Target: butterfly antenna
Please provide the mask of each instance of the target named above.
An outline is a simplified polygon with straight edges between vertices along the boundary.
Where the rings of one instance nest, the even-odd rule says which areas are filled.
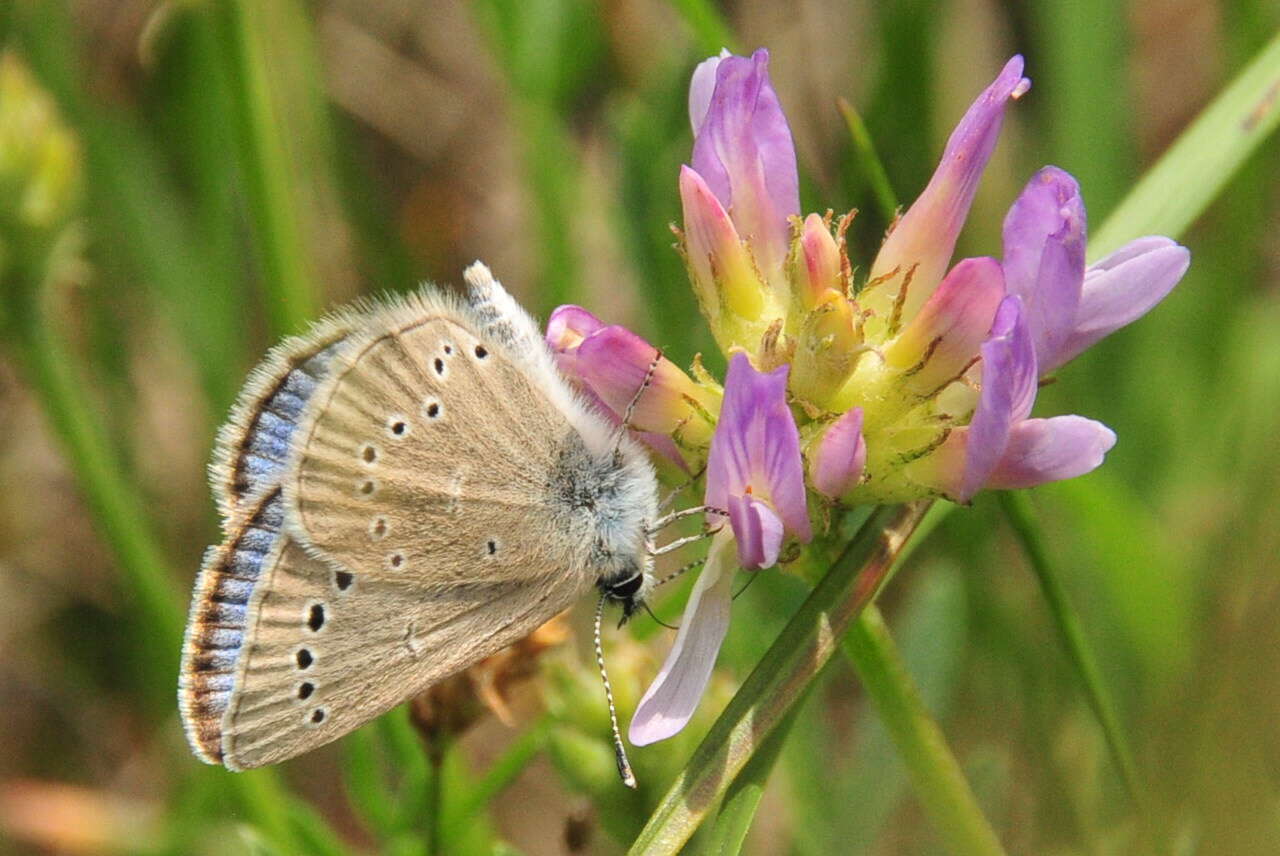
[[[672,581],[689,571],[704,564],[707,559],[703,558],[687,564],[672,572],[655,583],[655,587],[659,587]]]
[[[642,395],[651,383],[662,358],[662,353],[661,349],[655,349],[655,355],[649,364],[641,384],[626,407],[622,417],[622,421],[618,427],[618,442],[621,443],[621,438],[631,426],[631,420]]]
[[[705,463],[704,466],[695,473],[687,480],[671,489],[667,495],[661,499],[657,510],[661,512],[668,508],[682,492],[695,485],[706,471]]]
[[[618,772],[623,782],[628,788],[635,789],[637,784],[624,748],[617,719],[615,702],[605,666],[602,643],[602,617],[607,595],[602,593],[595,613],[594,630],[594,644],[597,663],[605,692],[612,733]]]

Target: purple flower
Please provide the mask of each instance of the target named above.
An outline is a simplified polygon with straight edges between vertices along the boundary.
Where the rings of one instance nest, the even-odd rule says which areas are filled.
[[[1086,214],[1076,181],[1059,167],[1044,167],[1032,178],[1006,215],[1003,232],[1005,276],[1009,292],[1023,298],[1041,375],[1048,374],[1102,338],[1142,316],[1167,295],[1189,267],[1189,251],[1163,236],[1137,239],[1086,270],[1085,265]]]
[[[981,347],[981,393],[970,424],[952,430],[937,452],[908,467],[910,477],[964,503],[982,488],[1021,488],[1082,475],[1095,469],[1115,442],[1115,434],[1103,424],[1077,416],[1063,416],[1046,419],[1028,419],[1035,399],[1038,375],[1034,339],[1020,296],[1010,295],[1000,303],[988,340]]]
[[[738,352],[732,359],[726,376],[725,397],[708,458],[706,505],[728,511],[731,524],[714,535],[706,563],[694,587],[673,646],[657,677],[641,699],[629,729],[630,741],[641,746],[673,735],[688,722],[708,681],[728,625],[733,572],[740,566],[749,570],[775,565],[786,533],[806,542],[811,538],[798,431],[786,401],[787,366],[766,374],[755,371],[746,355]]]
[[[704,61],[695,71],[690,89],[690,117],[695,135],[691,165],[730,214],[739,235],[751,246],[756,263],[769,283],[780,283],[791,237],[790,217],[800,214],[796,157],[790,129],[768,75],[769,52],[760,48],[749,58],[724,54]]]
[[[786,402],[787,365],[765,374],[756,371],[745,354],[737,353],[731,359],[725,382],[725,398],[712,440],[707,465],[706,505],[727,510],[737,540],[740,564],[747,569],[765,568],[776,563],[784,529],[806,543],[811,536],[797,426]]]
[[[748,58],[724,54],[706,60],[696,68],[690,89],[689,110],[695,138],[690,166],[681,169],[679,184],[684,220],[683,247],[700,305],[723,351],[738,346],[754,349],[768,326],[787,311],[790,289],[786,266],[791,240],[791,218],[799,214],[798,182],[794,146],[788,125],[768,75],[768,52],[760,49]]]
[[[871,269],[869,282],[880,283],[866,290],[860,301],[883,318],[890,318],[901,289],[911,280],[900,314],[903,320],[911,319],[941,281],[974,197],[980,179],[997,141],[1007,101],[1021,97],[1030,87],[1030,81],[1023,76],[1023,57],[1014,55],[992,83],[971,106],[950,136],[941,160],[928,185],[888,235]]]

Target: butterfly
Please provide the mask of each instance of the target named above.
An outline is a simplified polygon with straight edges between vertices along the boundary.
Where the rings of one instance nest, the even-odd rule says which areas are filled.
[[[427,285],[411,296],[355,304],[276,346],[252,373],[218,438],[208,472],[225,530],[222,543],[206,551],[189,612],[179,682],[179,708],[191,749],[204,761],[237,771],[282,761],[336,739],[435,683],[522,638],[594,587],[602,591],[595,624],[607,599],[631,615],[653,586],[654,524],[658,522],[657,479],[644,451],[617,422],[582,400],[558,372],[536,325],[479,261],[466,270],[463,297]],[[616,749],[623,780],[633,783],[613,716]]]

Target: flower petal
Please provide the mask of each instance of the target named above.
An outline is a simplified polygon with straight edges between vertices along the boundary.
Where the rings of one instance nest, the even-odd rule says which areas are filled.
[[[1190,262],[1189,250],[1168,238],[1155,236],[1136,239],[1086,270],[1074,328],[1054,361],[1040,370],[1046,373],[1069,361],[1096,342],[1147,313],[1166,296],[1185,274]]]
[[[889,317],[897,294],[907,273],[915,268],[902,311],[903,320],[912,318],[940,281],[953,252],[957,237],[966,218],[983,171],[995,146],[1007,101],[1022,96],[1031,82],[1022,76],[1023,58],[1014,55],[993,82],[975,101],[952,133],[936,171],[927,186],[886,239],[870,271],[871,280],[887,276],[897,269],[894,281],[866,291],[860,301],[884,318]]]
[[[1075,325],[1084,275],[1086,216],[1077,181],[1063,170],[1050,166],[1042,169],[1032,178],[1006,215],[1003,232],[1005,278],[1009,293],[1021,296],[1040,367],[1055,364]]]
[[[903,371],[903,384],[917,395],[928,395],[959,375],[974,358],[991,328],[997,308],[1005,294],[1005,284],[1000,263],[990,258],[963,259],[947,274],[942,283],[917,314],[885,351],[885,363]]]
[[[725,56],[715,66],[715,85],[704,119],[696,131],[691,166],[704,179],[725,208],[729,211],[739,234],[746,240],[764,277],[776,288],[786,287],[783,268],[790,242],[789,217],[799,214],[798,178],[794,146],[790,129],[768,75],[768,52],[760,48],[751,57]],[[705,83],[697,79],[699,100]],[[694,108],[691,90],[691,117]]]
[[[753,570],[771,567],[776,564],[783,539],[784,529],[782,521],[769,505],[753,495],[731,495],[728,500],[730,525],[738,545],[738,562],[744,569]]]
[[[978,404],[968,429],[964,473],[957,496],[959,501],[966,502],[982,488],[1003,456],[1013,427],[1029,414],[1036,393],[1037,377],[1034,348],[1021,308],[1021,299],[1011,294],[1001,302],[988,339],[982,346],[982,386]]]
[[[707,115],[716,83],[716,70],[723,58],[732,56],[727,49],[722,49],[721,54],[709,58],[698,64],[691,77],[688,105],[691,126],[695,136],[699,133]]]
[[[725,394],[718,423],[711,441],[707,466],[706,505],[727,510],[730,496],[741,496],[751,493],[769,503],[791,533],[806,543],[811,537],[805,494],[803,464],[800,453],[798,429],[786,401],[788,366],[784,365],[767,374],[756,371],[745,354],[738,352],[731,359],[725,382]]]
[[[760,316],[764,308],[763,285],[731,219],[720,201],[701,175],[690,167],[682,166],[679,178],[679,189],[682,202],[686,253],[700,306],[713,330],[717,328],[722,306],[743,318],[754,320]]]
[[[809,454],[810,482],[815,490],[832,499],[838,499],[858,484],[865,468],[867,452],[865,441],[862,435],[863,410],[858,406],[843,414],[825,430]]]
[[[1079,416],[1067,415],[1044,419],[1028,419],[1013,427],[1003,458],[991,474],[986,487],[1000,489],[1017,489],[1077,477],[1093,470],[1101,464],[1105,455],[1115,444],[1116,436],[1110,429],[1098,422]]]
[[[692,591],[674,643],[659,673],[638,704],[628,730],[629,739],[634,745],[643,746],[669,737],[680,731],[692,716],[709,680],[729,623],[734,565],[733,538],[727,527],[712,539],[706,563]]]

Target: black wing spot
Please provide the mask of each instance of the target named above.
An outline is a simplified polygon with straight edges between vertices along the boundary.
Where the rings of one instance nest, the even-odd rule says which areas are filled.
[[[311,682],[303,682],[298,688],[298,698],[304,700],[308,698],[313,694],[315,687]]]
[[[487,551],[490,556],[495,555],[498,549],[498,543],[494,540],[490,539],[487,543]]]
[[[338,589],[344,591],[350,588],[354,581],[354,575],[346,571],[335,571],[335,583]]]
[[[306,669],[310,667],[314,660],[313,656],[307,648],[301,648],[296,653],[296,661],[299,669]]]
[[[488,352],[486,348],[482,345],[476,345],[474,350],[475,356],[479,359],[484,359],[488,356]]]
[[[325,622],[325,612],[322,604],[314,604],[310,607],[307,625],[313,632],[318,632],[323,626]]]
[[[376,462],[378,455],[377,449],[371,445],[367,445],[362,448],[361,456],[364,462],[371,464]]]
[[[443,376],[445,372],[445,364],[442,358],[437,357],[434,361],[434,369],[438,376]]]
[[[318,708],[313,711],[310,719],[312,723],[318,724],[324,721],[326,714],[324,708]]]

